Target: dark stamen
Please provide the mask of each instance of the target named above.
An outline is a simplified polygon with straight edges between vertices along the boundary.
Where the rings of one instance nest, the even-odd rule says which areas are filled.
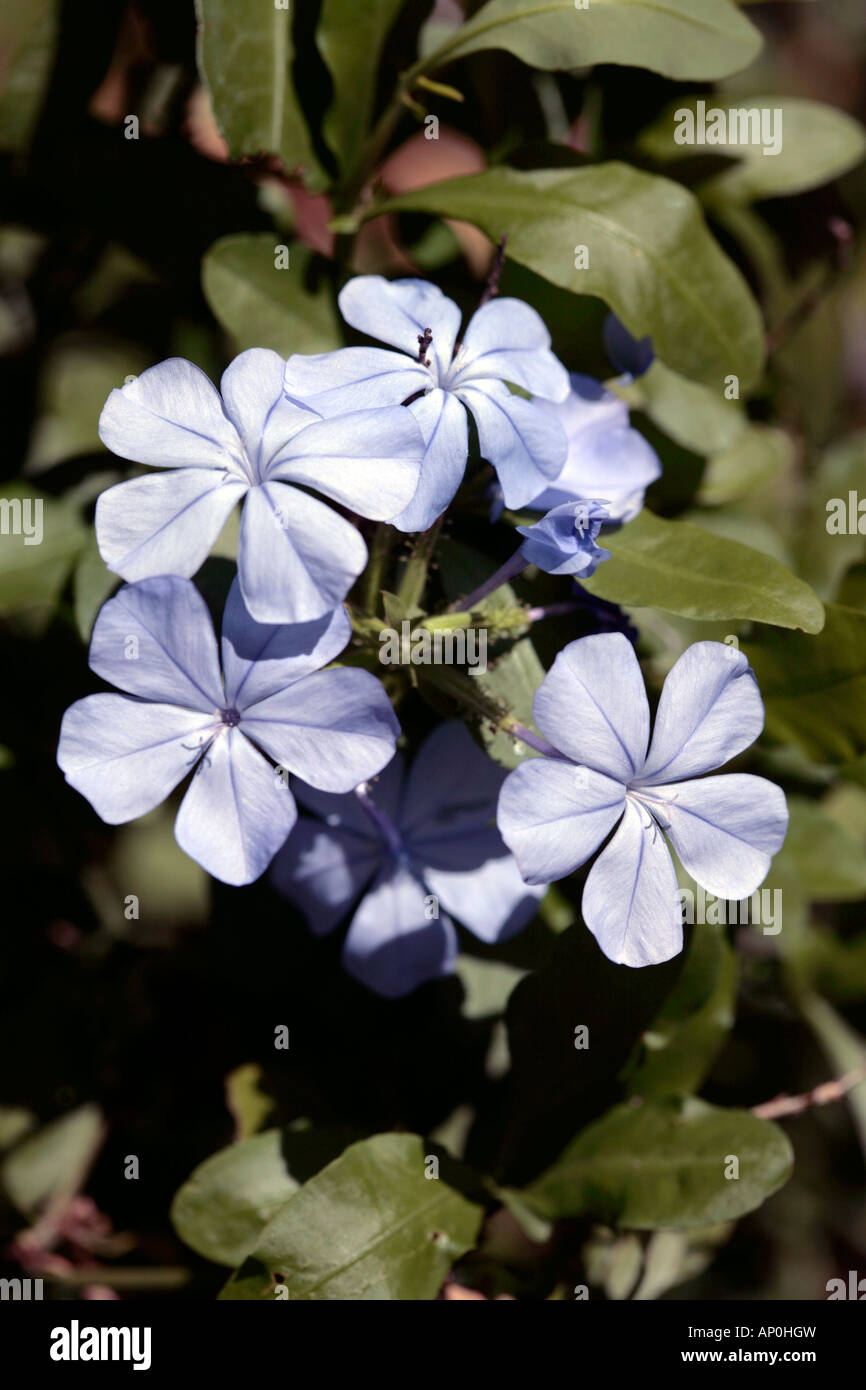
[[[227,708],[220,710],[220,720],[222,724],[230,728],[238,726],[241,721],[241,716],[239,711],[235,708]]]
[[[431,328],[426,327],[421,335],[420,333],[417,339],[419,346],[418,361],[423,365],[429,367],[430,363],[427,353],[433,341],[433,336]]]
[[[500,239],[498,246],[486,283],[484,291],[479,302],[479,309],[498,294],[499,280],[504,266],[507,235],[503,234]]]

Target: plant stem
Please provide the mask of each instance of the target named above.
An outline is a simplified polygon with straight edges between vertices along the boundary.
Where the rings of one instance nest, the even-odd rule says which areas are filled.
[[[396,535],[395,530],[386,523],[381,522],[376,525],[369,551],[368,569],[365,579],[364,600],[365,606],[369,613],[376,614],[379,610],[380,597],[386,566]]]
[[[440,516],[427,531],[417,535],[412,551],[408,559],[397,589],[397,596],[408,609],[418,607],[423,596],[430,564],[444,517]]]
[[[476,607],[481,600],[517,576],[528,566],[520,547],[512,557],[501,566],[490,578],[477,588],[466,598],[455,601],[446,611],[451,612],[466,610],[471,610]]]

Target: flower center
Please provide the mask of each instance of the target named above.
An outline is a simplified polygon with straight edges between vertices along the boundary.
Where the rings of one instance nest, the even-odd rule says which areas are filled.
[[[231,728],[237,727],[241,721],[241,714],[237,709],[232,707],[219,710],[219,719],[221,724],[226,727]]]

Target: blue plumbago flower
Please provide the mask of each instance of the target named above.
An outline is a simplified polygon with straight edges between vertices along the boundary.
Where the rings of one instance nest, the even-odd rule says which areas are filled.
[[[615,314],[610,312],[605,320],[602,332],[605,349],[608,357],[615,368],[630,380],[641,376],[648,370],[654,360],[654,351],[651,337],[645,336],[637,341]]]
[[[244,599],[253,617],[268,624],[315,620],[336,608],[366,564],[367,549],[357,528],[304,488],[314,490],[367,518],[388,521],[401,511],[416,490],[424,443],[410,412],[396,408],[361,411],[331,421],[288,401],[283,392],[284,361],[276,352],[254,348],[240,354],[223,374],[220,395],[205,374],[184,359],[171,359],[149,369],[109,397],[100,417],[99,434],[109,449],[126,458],[172,470],[127,481],[102,493],[96,509],[98,547],[108,567],[130,582],[166,573],[189,577],[202,565],[235,503],[244,498],[238,550],[239,579]]]
[[[558,405],[540,401],[538,406],[561,422],[568,441],[568,452],[565,464],[557,478],[531,501],[533,509],[546,510],[568,500],[605,498],[610,521],[624,522],[633,519],[643,507],[645,489],[661,474],[661,464],[655,451],[645,438],[630,425],[628,406],[600,383],[587,376],[570,374],[571,390],[566,400]]]
[[[651,965],[670,958],[682,949],[682,923],[675,868],[661,831],[665,832],[686,871],[709,893],[730,900],[743,900],[761,884],[786,835],[788,816],[783,791],[764,778],[740,773],[693,779],[724,764],[747,748],[762,731],[764,711],[757,683],[743,653],[711,640],[692,644],[673,666],[663,686],[649,752],[649,707],[637,658],[626,637],[617,633],[587,636],[564,647],[536,693],[533,714],[554,755],[526,761],[508,775],[499,798],[498,825],[527,882],[543,884],[567,875],[588,860],[618,822],[620,826],[591,869],[583,891],[583,918],[608,959],[631,966]]]
[[[507,507],[523,507],[559,472],[566,458],[566,443],[559,421],[533,402],[509,392],[506,381],[551,401],[563,401],[568,394],[568,374],[550,350],[550,336],[537,312],[523,301],[496,297],[475,312],[458,344],[462,313],[435,285],[414,278],[389,282],[379,276],[360,276],[350,281],[339,294],[339,305],[345,321],[360,331],[400,350],[353,347],[315,356],[293,356],[287,361],[285,391],[329,418],[348,410],[406,402],[420,425],[427,446],[417,493],[393,523],[404,530],[426,530],[445,509],[460,485],[468,455],[468,426],[464,405],[475,418],[482,455],[497,469]]]
[[[226,601],[222,637],[222,673],[214,630],[203,599],[189,579],[160,577],[127,586],[103,606],[94,628],[88,662],[97,674],[129,694],[99,693],[78,701],[65,712],[57,757],[67,780],[109,825],[129,821],[155,808],[195,768],[175,822],[175,836],[182,849],[218,879],[231,884],[249,883],[261,875],[292,829],[298,813],[288,783],[288,771],[326,792],[344,792],[379,771],[392,757],[400,728],[381,684],[371,674],[355,669],[320,670],[347,645],[351,626],[343,608],[308,624],[274,627],[256,623],[245,608],[236,579]],[[259,749],[280,765],[274,769]]]
[[[602,526],[608,518],[606,504],[596,500],[565,502],[551,509],[540,521],[529,526],[517,526],[517,532],[525,538],[521,548],[524,562],[553,575],[578,575],[588,579],[603,560],[609,558],[610,552],[598,546],[596,541]]]
[[[302,908],[315,934],[329,933],[363,893],[342,948],[345,968],[368,987],[390,999],[405,995],[424,982],[451,972],[458,950],[451,912],[484,943],[502,940],[522,929],[534,915],[544,890],[525,884],[494,823],[496,800],[505,772],[476,748],[462,723],[441,724],[422,745],[407,776],[398,754],[371,789],[360,786],[356,795],[338,797],[300,788],[297,795],[316,818],[302,816],[283,851],[277,856],[270,875],[280,891]]]
[[[588,579],[610,552],[596,545],[596,539],[607,517],[606,505],[597,501],[569,501],[551,510],[537,523],[516,529],[525,539],[511,558],[467,596],[452,603],[448,611],[471,611],[487,596],[519,575],[530,564],[548,573],[556,575],[579,575]]]

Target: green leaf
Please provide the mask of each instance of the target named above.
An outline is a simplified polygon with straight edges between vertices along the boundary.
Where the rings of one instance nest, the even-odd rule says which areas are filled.
[[[79,1190],[104,1139],[106,1130],[100,1108],[93,1104],[85,1104],[48,1124],[18,1144],[5,1159],[0,1170],[0,1183],[12,1202],[22,1212],[31,1217],[48,1201],[70,1197]]]
[[[492,48],[504,49],[531,65],[546,70],[577,68],[604,62],[643,67],[675,79],[715,79],[748,67],[761,48],[760,34],[729,0],[713,0],[711,7],[702,0],[591,0],[581,9],[571,0],[490,0],[423,62],[426,71],[474,52]]]
[[[256,1299],[273,1295],[273,1275],[280,1275],[291,1300],[433,1300],[455,1261],[475,1244],[483,1209],[448,1184],[448,1164],[441,1158],[440,1178],[425,1178],[425,1146],[420,1136],[387,1132],[356,1143],[309,1181],[266,1226],[251,1257],[225,1288],[222,1299]]]
[[[819,636],[765,631],[746,647],[765,701],[767,733],[780,741],[793,741],[815,762],[845,763],[866,753],[866,614],[838,605],[826,605],[826,623]]]
[[[76,624],[83,641],[89,642],[95,620],[100,608],[120,581],[119,576],[108,570],[98,550],[95,534],[91,534],[79,554],[73,576],[73,604]]]
[[[777,560],[736,541],[724,539],[686,521],[666,521],[645,510],[635,520],[604,541],[611,554],[584,587],[603,599],[631,606],[658,608],[693,619],[746,619],[816,633],[823,625],[823,606],[809,587]]]
[[[256,1245],[268,1223],[300,1189],[303,1181],[335,1158],[355,1136],[344,1130],[323,1130],[291,1127],[266,1131],[221,1150],[201,1163],[175,1195],[170,1215],[175,1228],[185,1243],[209,1260],[234,1268],[241,1263]]]
[[[3,73],[0,88],[0,149],[22,151],[27,150],[40,114],[45,91],[52,72],[55,47],[59,31],[60,0],[29,0],[28,4],[5,4],[0,19],[0,46],[3,56]]]
[[[324,122],[325,136],[341,167],[346,168],[358,157],[368,133],[376,90],[376,76],[385,40],[404,0],[365,0],[360,6],[356,0],[323,0],[316,36],[317,45],[335,82],[333,102]]]
[[[282,1131],[270,1130],[229,1147],[211,1156],[198,1166],[176,1194],[171,1209],[171,1220],[179,1236],[195,1251],[210,1260],[233,1268],[242,1262],[253,1248],[269,1220],[301,1187],[289,1172],[282,1151]]]
[[[510,1184],[537,1173],[554,1159],[581,1125],[594,1118],[621,1094],[617,1080],[641,1037],[661,1009],[683,967],[682,956],[638,971],[609,961],[581,920],[555,938],[548,960],[516,985],[508,1000],[507,1023],[512,1072],[504,1151],[499,1170]],[[575,885],[563,883],[561,887],[575,897]]]
[[[559,1218],[591,1214],[619,1227],[645,1229],[698,1227],[736,1219],[757,1207],[790,1177],[794,1155],[782,1129],[743,1110],[721,1109],[692,1098],[683,1102],[622,1104],[583,1131],[548,1171],[523,1192],[524,1198],[543,1215]],[[734,1156],[738,1161],[738,1177],[725,1177]]]
[[[469,1020],[499,1016],[504,1013],[511,991],[528,972],[505,962],[461,954],[456,961],[455,973],[463,985],[464,997],[461,1006],[461,1015]]]
[[[262,1067],[255,1063],[248,1063],[235,1068],[225,1078],[226,1104],[235,1122],[235,1137],[238,1142],[251,1138],[261,1130],[265,1121],[275,1107],[275,1101],[261,1088]]]
[[[271,348],[284,356],[296,352],[313,354],[333,349],[341,344],[336,312],[327,284],[323,282],[315,289],[306,288],[312,252],[302,247],[290,246],[288,268],[276,268],[277,253],[281,248],[273,233],[229,235],[212,244],[202,261],[202,285],[208,304],[224,329],[236,340],[239,350],[255,347]]]
[[[742,391],[759,379],[765,355],[761,315],[742,276],[710,234],[696,199],[678,184],[616,162],[581,168],[522,171],[502,167],[407,192],[372,207],[366,215],[403,210],[423,211],[476,224],[494,241],[507,233],[509,257],[565,289],[602,298],[637,339],[651,334],[657,355],[679,373],[712,386],[722,399],[726,376],[737,375]],[[586,247],[588,264],[576,269],[576,248]]]
[[[866,863],[860,842],[848,828],[830,817],[820,803],[804,797],[788,796],[789,823],[786,839],[773,864],[773,880],[784,877],[786,893],[789,878],[794,891],[810,902],[833,902],[858,900],[866,896]]]
[[[86,542],[87,533],[75,507],[70,502],[38,496],[31,487],[17,482],[4,485],[0,508],[0,617],[17,614],[33,609],[46,610],[56,604],[77,557]],[[24,534],[25,523],[30,535]]]
[[[654,1099],[693,1094],[700,1088],[716,1054],[734,1022],[737,971],[735,955],[719,926],[699,925],[694,933],[685,966],[672,992],[659,1014],[642,1037],[642,1051],[629,1078],[629,1094]]]
[[[741,204],[774,197],[799,194],[829,182],[854,168],[866,154],[866,134],[860,124],[845,112],[817,101],[776,95],[745,96],[737,93],[679,97],[639,138],[638,145],[643,152],[660,161],[694,156],[696,152],[733,156],[733,166],[703,182],[700,192]],[[781,146],[777,153],[768,153],[765,144],[757,141],[699,145],[675,143],[675,114],[685,110],[694,113],[699,100],[704,102],[707,114],[712,109],[782,113],[776,129],[781,135]],[[767,132],[769,144],[773,131],[772,123]],[[729,120],[725,132],[731,134]]]
[[[695,382],[673,371],[657,358],[643,376],[625,388],[613,386],[631,407],[644,410],[654,424],[679,445],[701,456],[729,448],[746,428],[747,421],[741,406],[725,397],[717,390]]]
[[[813,994],[808,994],[800,999],[800,1007],[836,1075],[844,1075],[862,1069],[866,1064],[866,1040],[847,1023],[825,999]],[[866,1080],[861,1080],[847,1091],[845,1095],[864,1155],[866,1155]]]
[[[766,487],[782,472],[792,465],[795,455],[794,445],[790,436],[783,430],[760,424],[752,424],[727,448],[709,457],[697,494],[697,501],[706,506],[723,505]]]
[[[286,170],[318,170],[310,135],[293,86],[291,68],[294,55],[292,32],[292,9],[279,7],[271,0],[196,0],[199,70],[209,89],[215,121],[227,142],[233,159],[267,153],[279,156]]]

